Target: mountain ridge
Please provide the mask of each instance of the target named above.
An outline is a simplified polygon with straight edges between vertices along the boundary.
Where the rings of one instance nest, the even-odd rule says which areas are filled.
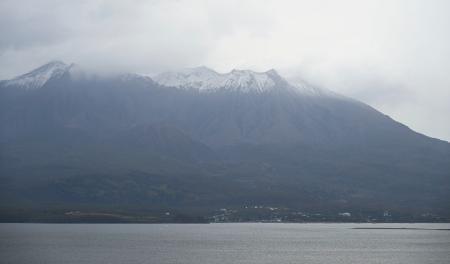
[[[126,73],[114,74],[126,79],[135,78],[148,79],[156,82],[163,86],[196,89],[200,91],[212,91],[221,89],[244,92],[264,92],[277,87],[283,87],[296,88],[300,91],[306,94],[315,95],[325,94],[339,96],[337,94],[322,88],[315,87],[305,82],[299,82],[292,84],[278,74],[276,70],[272,69],[262,72],[258,72],[251,70],[242,70],[234,69],[227,73],[219,73],[212,69],[205,66],[198,66],[200,67],[187,68],[177,71],[169,71],[150,76],[144,74],[130,73]],[[7,80],[2,80],[6,86],[16,86],[28,89],[34,89],[42,87],[48,80],[54,77],[57,78],[70,71],[77,71],[78,75],[91,76],[99,76],[94,72],[90,72],[73,63],[67,64],[59,60],[55,60],[47,63],[29,72]]]

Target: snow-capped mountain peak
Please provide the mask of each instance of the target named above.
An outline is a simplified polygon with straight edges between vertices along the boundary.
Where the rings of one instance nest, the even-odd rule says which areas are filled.
[[[156,82],[162,85],[184,89],[196,89],[200,91],[206,91],[225,90],[245,92],[264,92],[272,89],[281,83],[286,83],[273,69],[266,72],[257,72],[249,70],[240,70],[234,69],[228,73],[222,74],[203,66],[200,67],[184,69],[176,72],[166,72],[158,75],[153,78]]]
[[[17,86],[23,88],[27,90],[39,88],[45,85],[50,79],[62,76],[67,70],[69,70],[72,65],[68,65],[60,61],[52,61],[30,72],[12,79],[5,82],[6,86]]]
[[[262,93],[275,90],[281,91],[282,90],[309,96],[337,96],[337,95],[325,89],[319,88],[304,82],[303,80],[290,83],[283,78],[273,69],[263,72],[258,72],[251,70],[242,70],[234,69],[227,73],[219,73],[211,69],[203,66],[192,68],[187,68],[177,71],[173,71],[165,72],[151,78],[145,75],[130,73],[119,74],[118,79],[122,82],[136,81],[141,82],[155,82],[161,85],[169,87],[173,87],[186,90],[195,90],[201,92],[225,91],[245,93]],[[52,61],[30,72],[19,76],[10,80],[1,81],[2,86],[9,86],[16,87],[27,90],[33,90],[44,86],[49,80],[59,78],[68,72],[71,78],[82,79],[97,76],[96,74],[85,70],[77,65],[73,64],[68,65],[60,61]]]

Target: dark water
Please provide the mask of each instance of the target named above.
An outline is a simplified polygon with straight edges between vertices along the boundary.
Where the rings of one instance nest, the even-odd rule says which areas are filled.
[[[395,263],[446,264],[450,263],[450,231],[426,230],[350,229],[354,227],[400,227],[423,228],[450,228],[450,224],[280,224],[222,224],[188,225],[156,224],[150,225],[140,224],[0,224],[0,263],[54,264],[71,263],[106,263],[117,264],[150,263],[154,264],[175,263],[197,264],[206,263],[379,263]]]

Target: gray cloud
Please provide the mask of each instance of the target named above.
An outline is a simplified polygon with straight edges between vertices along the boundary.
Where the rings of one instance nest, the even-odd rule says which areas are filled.
[[[317,1],[242,1],[164,0],[146,1],[142,0],[126,1],[87,0],[71,1],[43,0],[39,1],[2,0],[0,7],[0,79],[9,78],[38,66],[50,60],[59,59],[104,71],[129,71],[143,73],[154,73],[175,68],[206,65],[221,71],[228,71],[234,68],[250,68],[256,70],[278,69],[281,73],[293,80],[300,77],[364,101],[418,131],[434,137],[450,140],[450,124],[447,120],[450,113],[450,75],[448,71],[450,67],[450,1],[395,0],[363,1],[356,0],[336,1],[321,0]]]

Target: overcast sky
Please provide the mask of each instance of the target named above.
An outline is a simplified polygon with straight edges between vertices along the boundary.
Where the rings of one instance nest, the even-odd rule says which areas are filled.
[[[7,79],[52,60],[57,59],[98,70],[115,71],[127,71],[152,74],[171,69],[204,65],[223,73],[234,68],[262,71],[274,68],[291,80],[303,78],[310,82],[364,101],[417,131],[430,136],[450,141],[450,1],[429,0],[319,1],[260,1],[231,0],[221,1],[145,0],[130,1],[94,0],[60,1],[54,0],[26,1],[20,0],[0,0],[0,79]]]

